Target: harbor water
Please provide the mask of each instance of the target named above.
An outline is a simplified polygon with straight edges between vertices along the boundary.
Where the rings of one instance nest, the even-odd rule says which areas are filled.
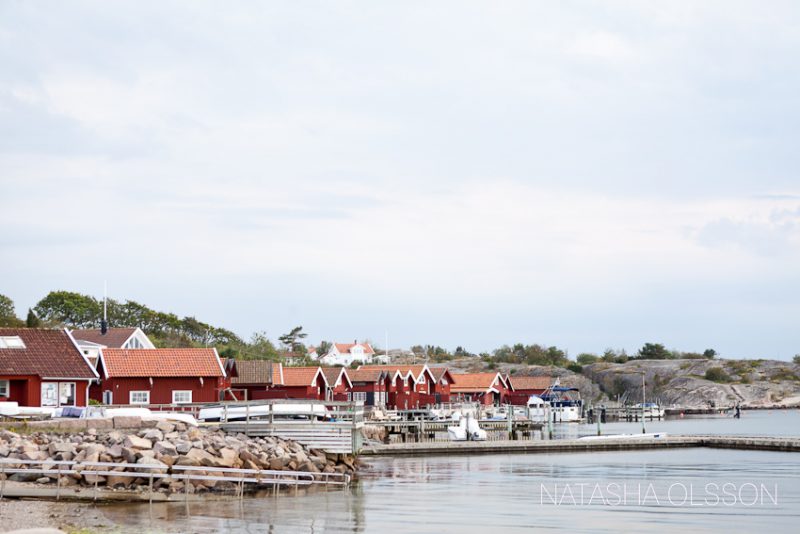
[[[794,531],[800,519],[800,455],[793,453],[695,448],[622,452],[453,456],[370,459],[358,483],[348,490],[227,502],[104,506],[104,513],[125,531],[224,532],[397,532],[444,533],[529,532],[533,527],[552,530],[609,532],[674,531],[711,532]],[[747,412],[742,420],[724,420],[729,433],[773,435],[800,434],[797,412]],[[709,429],[709,418],[697,433],[724,433]],[[695,420],[676,423],[693,426]],[[786,424],[794,424],[793,428],[779,430]],[[662,421],[669,432],[671,421]],[[770,432],[760,431],[763,425],[770,427]]]

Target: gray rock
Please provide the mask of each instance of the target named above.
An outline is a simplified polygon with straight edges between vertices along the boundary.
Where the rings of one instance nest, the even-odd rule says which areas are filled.
[[[141,417],[137,416],[117,416],[113,418],[113,429],[128,429],[139,428],[142,426],[142,422]]]
[[[159,421],[156,425],[156,429],[160,430],[164,434],[173,432],[175,429],[175,425],[167,421]]]
[[[152,449],[152,443],[150,439],[147,439],[133,435],[129,435],[125,437],[124,443],[125,447],[129,448],[138,449]]]
[[[165,441],[159,441],[154,444],[153,450],[158,454],[173,456],[177,456],[178,452],[176,446],[169,442]]]

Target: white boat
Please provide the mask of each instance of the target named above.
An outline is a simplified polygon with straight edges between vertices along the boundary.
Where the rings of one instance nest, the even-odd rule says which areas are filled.
[[[561,387],[557,378],[555,383],[542,394],[542,399],[549,403],[550,407],[550,418],[555,423],[567,422],[568,423],[581,421],[583,404],[580,398],[578,388]]]
[[[447,429],[449,437],[451,441],[485,441],[487,438],[487,434],[485,430],[481,429],[477,420],[472,417],[467,416],[460,419],[458,426],[448,427]]]
[[[656,403],[647,402],[645,403],[639,403],[630,408],[629,410],[632,415],[642,416],[647,419],[661,419],[665,417],[665,410]]]
[[[271,413],[273,418],[292,419],[326,418],[330,415],[326,407],[321,404],[287,403],[278,403],[274,404],[263,404],[244,406],[224,406],[220,405],[205,407],[199,411],[198,419],[202,421],[218,421],[225,420],[230,421],[247,419],[248,415],[252,419],[268,419]]]
[[[51,417],[56,408],[49,407],[37,407],[19,406],[18,402],[12,401],[4,401],[0,403],[0,416],[18,418],[25,418],[38,416]]]
[[[448,436],[451,441],[467,441],[467,418],[461,418],[458,426],[449,427],[447,428]]]
[[[549,404],[540,397],[535,395],[531,395],[526,404],[528,418],[533,422],[542,423],[547,423],[549,416]]]

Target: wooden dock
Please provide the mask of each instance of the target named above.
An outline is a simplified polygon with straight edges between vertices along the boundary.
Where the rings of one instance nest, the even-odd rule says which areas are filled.
[[[364,413],[363,402],[304,400],[268,400],[224,403],[222,420],[218,423],[220,428],[229,433],[242,433],[248,436],[257,437],[273,436],[298,442],[310,448],[338,454],[356,454],[363,445],[362,429],[364,424]],[[245,408],[245,416],[231,421],[226,415],[234,408]],[[249,409],[255,406],[268,407],[268,415],[251,416]],[[306,408],[294,411],[278,410],[273,408],[280,405],[287,406],[297,405]],[[320,413],[326,414],[323,420],[319,417]],[[324,407],[322,413],[316,408]]]
[[[659,438],[642,438],[638,437],[605,439],[493,441],[442,442],[430,443],[402,443],[373,446],[362,449],[361,456],[427,456],[441,454],[494,454],[517,453],[543,453],[615,451],[701,447],[771,451],[800,452],[800,438],[721,436],[688,436],[676,435]]]

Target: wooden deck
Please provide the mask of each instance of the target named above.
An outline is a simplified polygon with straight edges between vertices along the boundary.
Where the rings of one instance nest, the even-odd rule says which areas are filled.
[[[574,452],[611,451],[701,447],[771,451],[800,452],[800,437],[756,437],[711,435],[707,436],[683,436],[678,435],[659,438],[619,438],[604,440],[543,440],[456,442],[424,443],[402,443],[371,446],[363,449],[361,454],[365,456],[427,456],[439,454],[548,453]]]

